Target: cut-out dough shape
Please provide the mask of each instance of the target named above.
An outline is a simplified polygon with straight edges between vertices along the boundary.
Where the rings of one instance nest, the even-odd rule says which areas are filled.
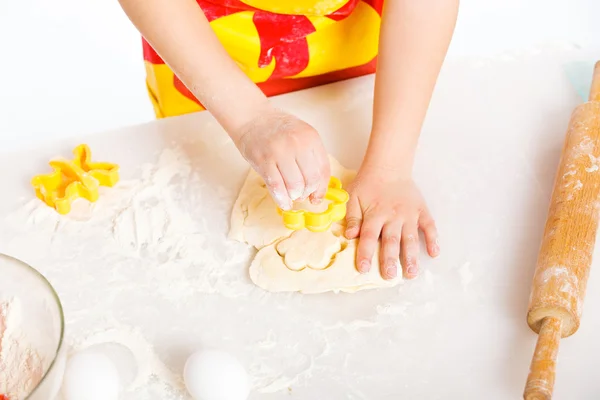
[[[300,292],[304,294],[311,294],[322,293],[331,291],[353,293],[361,290],[388,287],[392,287],[398,284],[400,278],[388,282],[382,278],[379,271],[378,254],[374,257],[373,266],[367,274],[360,274],[355,267],[355,263],[357,240],[351,240],[343,250],[336,254],[333,263],[327,268],[320,270],[306,268],[301,271],[293,271],[287,267],[273,245],[264,247],[259,251],[251,264],[249,272],[251,280],[259,287],[270,292]]]
[[[342,250],[342,241],[330,231],[318,232],[312,232],[305,229],[296,231],[289,237],[280,241],[275,245],[277,253],[282,257],[287,268],[293,271],[301,271],[307,268],[315,270],[322,270],[328,267],[334,259],[336,254]]]
[[[381,278],[379,267],[379,247],[374,255],[370,272],[361,275],[357,270],[355,262],[358,240],[345,240],[342,236],[345,221],[336,222],[326,231],[317,233],[306,230],[294,231],[287,229],[283,224],[276,205],[271,198],[262,179],[254,170],[250,170],[232,210],[229,238],[250,244],[259,250],[252,263],[249,272],[251,280],[259,287],[271,292],[284,292],[297,291],[302,293],[345,292],[353,293],[359,290],[395,286],[401,281],[401,277],[388,281]],[[343,167],[330,156],[331,174],[339,178],[344,187],[348,187],[356,173]]]

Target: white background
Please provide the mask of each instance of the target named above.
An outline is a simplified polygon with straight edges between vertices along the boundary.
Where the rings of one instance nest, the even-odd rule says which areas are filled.
[[[152,120],[153,115],[145,90],[140,37],[115,0],[0,0],[0,150],[7,150],[43,141],[106,130]],[[600,42],[600,24],[594,24],[592,17],[600,15],[600,2],[593,0],[463,0],[457,29],[449,57],[499,57],[542,50],[548,46],[589,47]]]

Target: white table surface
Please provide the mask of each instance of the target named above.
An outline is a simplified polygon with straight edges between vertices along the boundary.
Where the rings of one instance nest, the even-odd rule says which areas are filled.
[[[0,156],[3,186],[0,201],[0,251],[18,257],[40,270],[55,285],[65,308],[69,345],[78,346],[115,339],[145,349],[151,376],[140,388],[126,393],[123,399],[185,399],[179,380],[186,356],[198,347],[218,347],[231,352],[241,359],[254,378],[251,399],[513,399],[521,396],[536,338],[525,322],[530,285],[559,155],[571,110],[580,101],[561,70],[562,55],[537,55],[503,61],[447,64],[442,73],[423,132],[418,152],[416,178],[436,219],[441,234],[442,256],[434,261],[423,255],[421,277],[396,288],[335,295],[269,294],[253,286],[246,273],[252,253],[245,245],[226,241],[229,213],[248,168],[222,130],[207,113],[184,116]],[[38,205],[32,213],[30,177],[48,171],[47,160],[57,155],[69,156],[71,149],[83,141],[91,146],[95,159],[120,163],[124,186],[141,176],[141,164],[154,163],[164,148],[181,149],[181,162],[190,162],[192,179],[179,184],[178,212],[188,218],[196,237],[204,237],[202,252],[183,253],[177,262],[163,264],[151,248],[147,253],[115,247],[112,236],[102,236],[116,219],[103,196],[94,209],[94,221],[78,221],[54,215]],[[279,97],[277,103],[313,124],[321,133],[327,148],[343,164],[356,169],[369,136],[373,77],[362,78]],[[595,332],[600,326],[600,289],[597,270],[592,269],[581,328],[576,335],[561,342],[555,399],[596,399],[600,391],[600,381],[597,376],[600,345]],[[126,201],[127,189],[114,191],[118,201]],[[176,386],[167,397],[163,384]]]

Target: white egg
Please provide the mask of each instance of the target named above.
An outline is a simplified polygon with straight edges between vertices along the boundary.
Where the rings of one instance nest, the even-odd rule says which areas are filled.
[[[99,352],[85,350],[71,356],[66,366],[62,389],[62,394],[66,400],[117,400],[119,396],[119,375],[116,367],[109,357]]]
[[[249,394],[250,386],[248,376],[243,366],[236,358],[229,354],[221,351],[213,350],[207,350],[194,353],[188,359],[184,368],[184,378],[187,389],[195,400],[246,400]]]

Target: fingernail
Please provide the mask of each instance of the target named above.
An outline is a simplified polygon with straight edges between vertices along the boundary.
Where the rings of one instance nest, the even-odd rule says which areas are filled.
[[[407,258],[406,263],[407,264],[406,269],[407,277],[410,278],[414,278],[418,273],[418,265],[414,263],[414,262],[411,258]]]
[[[310,195],[316,191],[317,187],[314,185],[312,186],[307,186],[304,191],[302,195],[302,196],[304,200],[310,196]]]
[[[291,202],[287,202],[283,201],[281,202],[279,202],[279,206],[282,210],[287,211],[292,209],[292,205]]]
[[[281,202],[277,204],[279,205],[278,206],[281,210],[286,211],[290,210],[292,209],[292,205],[289,203],[284,203],[286,202],[281,203]]]
[[[368,272],[370,267],[370,263],[367,261],[363,261],[360,263],[360,267],[359,272],[363,274],[364,274]]]
[[[434,243],[432,244],[431,251],[433,255],[433,257],[437,257],[438,256],[440,252],[440,248],[439,244],[438,239],[435,239]]]
[[[297,189],[293,189],[289,191],[289,196],[293,202],[294,201],[297,200],[301,198],[304,192],[303,190]]]
[[[412,277],[417,275],[418,269],[414,266],[409,266],[407,269],[407,274]]]
[[[291,201],[290,201],[289,197],[279,192],[273,192],[273,197],[279,208],[280,208],[285,211],[291,209],[292,207]]]
[[[386,268],[386,276],[390,278],[391,279],[393,279],[397,277],[397,269],[398,271],[397,265],[395,262],[391,262],[390,264],[389,262]]]
[[[320,204],[322,200],[323,199],[317,198],[311,198],[310,200],[311,204],[316,205]]]

